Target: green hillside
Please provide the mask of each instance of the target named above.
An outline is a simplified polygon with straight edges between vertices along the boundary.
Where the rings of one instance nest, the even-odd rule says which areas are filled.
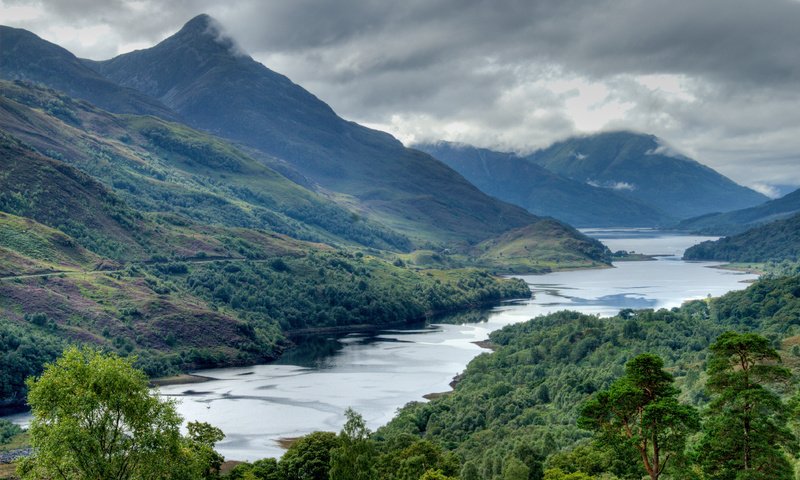
[[[518,205],[537,215],[553,217],[577,227],[658,226],[672,223],[668,215],[638,200],[621,195],[608,188],[603,188],[576,181],[549,171],[526,158],[517,155],[444,142],[432,144],[419,144],[413,146],[442,161],[461,174],[484,192],[508,202]]]
[[[800,257],[800,213],[783,220],[778,220],[752,228],[742,233],[722,238],[716,241],[706,241],[687,249],[683,258],[694,260],[715,260],[731,262],[779,262],[784,260],[797,261]]]
[[[0,128],[14,135],[31,147],[58,161],[63,161],[98,179],[139,211],[177,213],[200,222],[243,227],[265,228],[306,240],[349,243],[400,250],[409,248],[409,241],[401,235],[355,214],[289,180],[226,142],[176,123],[167,122],[151,116],[117,116],[44,88],[20,83],[0,82]]]
[[[681,400],[695,406],[707,405],[709,399],[704,388],[707,348],[725,330],[761,333],[779,348],[784,365],[796,373],[800,370],[799,349],[800,277],[761,279],[744,291],[730,293],[718,299],[691,302],[678,309],[624,311],[614,318],[604,319],[572,312],[560,312],[506,327],[489,335],[496,351],[475,358],[460,377],[454,391],[427,403],[413,402],[404,407],[393,420],[372,437],[381,451],[398,454],[397,445],[408,445],[415,439],[424,439],[455,453],[461,466],[461,478],[501,479],[508,463],[521,462],[540,479],[545,468],[558,467],[567,473],[580,471],[587,475],[566,478],[643,478],[644,472],[637,456],[628,457],[588,442],[590,433],[577,427],[576,421],[582,403],[623,375],[625,363],[638,354],[649,352],[661,355],[681,392]],[[677,461],[664,472],[670,478],[695,478]],[[795,390],[790,389],[783,394],[792,395]]]
[[[753,206],[768,200],[764,195],[739,185],[708,167],[673,151],[655,136],[622,131],[604,133],[568,139],[532,154],[527,158],[549,170],[577,181],[613,189],[618,193],[638,200],[675,218],[687,218],[713,212],[724,212]]]
[[[800,190],[796,190],[784,196],[753,207],[724,213],[716,213],[688,219],[681,222],[673,228],[685,231],[715,235],[734,235],[756,226],[777,220],[784,219],[800,212]]]
[[[543,219],[534,224],[507,232],[496,238],[485,241],[475,246],[472,251],[476,264],[507,273],[517,273],[540,272],[568,268],[586,268],[610,266],[612,253],[604,245],[577,232],[573,228],[551,219]]]

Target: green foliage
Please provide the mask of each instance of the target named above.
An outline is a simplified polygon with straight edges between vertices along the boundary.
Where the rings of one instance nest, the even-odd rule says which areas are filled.
[[[331,467],[329,475],[330,480],[371,480],[375,478],[375,469],[376,449],[374,443],[369,440],[370,433],[362,417],[349,407],[345,412],[346,422],[339,436],[339,446],[331,452]]]
[[[44,364],[57,358],[63,348],[63,340],[59,339],[51,332],[47,332],[37,327],[25,328],[11,322],[4,318],[0,318],[0,407],[16,406],[22,403],[27,394],[25,379],[33,375],[38,375],[42,372]]]
[[[455,453],[464,465],[462,477],[486,479],[501,478],[504,462],[511,456],[523,461],[532,471],[534,479],[543,474],[543,467],[558,468],[567,474],[581,472],[591,476],[613,474],[621,478],[640,478],[642,470],[630,457],[630,450],[616,451],[598,443],[587,443],[587,432],[578,428],[579,406],[597,392],[606,390],[625,373],[624,365],[639,354],[650,353],[660,356],[680,393],[679,401],[700,408],[709,403],[703,372],[711,343],[728,329],[763,332],[771,345],[780,345],[782,338],[795,345],[800,315],[800,277],[763,278],[745,290],[730,293],[718,299],[690,302],[671,310],[629,310],[607,319],[571,312],[560,312],[505,327],[491,334],[489,339],[499,347],[494,353],[478,356],[470,363],[454,392],[426,403],[413,402],[404,407],[388,425],[378,430],[373,437],[388,445],[407,436],[427,439]],[[667,469],[683,478],[698,478],[687,459],[675,457],[669,460]]]
[[[360,258],[340,253],[328,253],[301,257],[285,257],[266,263],[249,262],[232,264],[217,263],[193,267],[186,279],[180,279],[192,294],[239,311],[258,328],[273,322],[278,323],[285,330],[354,325],[403,323],[468,306],[476,306],[505,298],[529,295],[528,287],[519,281],[501,281],[481,271],[469,270],[440,274],[441,279],[391,265],[376,259]]]
[[[774,261],[778,262],[786,260],[795,262],[800,260],[800,213],[787,219],[775,221],[755,227],[737,235],[727,237],[714,241],[707,241],[694,246],[686,250],[683,258],[697,260],[719,260],[733,262],[761,262]]]
[[[28,399],[33,415],[30,429],[31,441],[35,454],[20,465],[19,470],[23,478],[128,479],[174,478],[178,472],[180,478],[200,478],[207,467],[206,460],[182,449],[184,441],[179,432],[181,421],[172,402],[162,400],[150,391],[146,376],[134,368],[130,361],[113,355],[105,355],[95,350],[70,348],[56,363],[48,364],[40,378],[30,378]],[[202,434],[188,440],[193,443],[204,443],[210,439]]]
[[[331,451],[340,446],[340,441],[336,434],[329,432],[314,432],[298,440],[291,445],[281,459],[279,465],[285,480],[327,480],[329,476]]]
[[[616,381],[606,390],[600,392],[583,405],[578,422],[579,427],[596,431],[600,442],[608,444],[612,449],[622,452],[633,450],[638,454],[645,470],[652,480],[657,480],[662,475],[671,457],[683,455],[687,436],[700,427],[697,413],[693,408],[679,403],[677,399],[679,391],[673,384],[673,376],[663,370],[663,359],[651,354],[640,354],[626,364],[624,376]],[[629,459],[633,462],[637,460],[635,454]]]
[[[22,430],[19,426],[12,423],[4,419],[0,419],[0,445],[9,443],[12,438],[22,432]]]
[[[712,353],[707,366],[709,378],[707,386],[714,395],[708,409],[708,417],[704,427],[704,435],[698,447],[699,454],[704,471],[709,477],[721,480],[766,480],[795,479],[793,468],[787,456],[798,452],[797,440],[787,427],[788,410],[777,393],[769,388],[787,384],[792,374],[780,364],[780,356],[764,337],[758,335],[726,332],[710,348]]]

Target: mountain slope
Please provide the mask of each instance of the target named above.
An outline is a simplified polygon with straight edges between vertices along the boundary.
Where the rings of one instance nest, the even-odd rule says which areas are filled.
[[[657,226],[669,223],[669,216],[637,200],[620,195],[609,189],[602,188],[575,181],[552,172],[518,155],[444,142],[432,144],[421,144],[413,146],[442,161],[461,174],[483,191],[502,200],[518,205],[537,215],[550,216],[576,226]]]
[[[351,242],[380,248],[407,249],[409,240],[384,227],[357,217],[349,211],[290,181],[226,142],[176,123],[167,122],[151,116],[117,116],[41,87],[0,81],[0,129],[11,133],[39,151],[55,159],[62,160],[97,178],[140,211],[178,213],[203,223],[242,227],[265,228],[306,240],[334,242]]]
[[[737,184],[708,167],[674,152],[655,136],[626,132],[611,132],[568,139],[536,152],[528,157],[536,163],[554,172],[578,181],[614,189],[619,193],[639,200],[677,218],[687,218],[713,212],[727,211],[750,207],[766,201],[768,197]]]
[[[158,99],[179,113],[190,124],[289,161],[298,171],[324,188],[342,195],[336,197],[364,213],[415,239],[419,242],[475,242],[533,222],[537,219],[522,209],[488,197],[448,167],[424,153],[408,149],[390,135],[343,120],[327,105],[283,76],[270,70],[239,51],[231,40],[222,35],[215,21],[206,15],[200,15],[187,23],[178,33],[149,49],[128,53],[107,61],[86,63],[112,80]]]
[[[170,119],[176,118],[176,114],[160,102],[131,88],[122,87],[108,80],[83,64],[80,60],[71,53],[59,46],[46,41],[26,30],[0,26],[0,78],[8,80],[24,80],[41,83],[62,91],[71,96],[87,100],[105,109],[121,113],[148,114]]]
[[[757,225],[789,217],[800,211],[800,190],[796,190],[784,196],[750,208],[722,213],[716,213],[688,219],[679,223],[676,228],[680,230],[702,233],[722,235],[730,235],[742,232]]]
[[[727,237],[714,241],[706,241],[687,249],[683,258],[694,260],[717,260],[733,262],[760,262],[790,260],[800,260],[800,213],[789,218],[775,221],[757,226],[737,235]]]

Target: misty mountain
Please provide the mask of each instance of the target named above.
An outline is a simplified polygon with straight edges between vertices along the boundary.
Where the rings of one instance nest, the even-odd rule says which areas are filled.
[[[527,158],[547,169],[576,181],[611,189],[622,195],[635,199],[677,218],[687,218],[713,212],[723,212],[750,207],[768,201],[767,197],[746,187],[741,186],[710,168],[674,151],[656,136],[621,131],[571,138],[534,153]]]
[[[677,225],[676,229],[706,234],[729,235],[739,233],[758,225],[789,217],[796,213],[800,212],[800,190],[796,190],[784,196],[750,208],[722,213],[715,213],[684,220]]]
[[[222,34],[216,22],[205,14],[190,21],[177,33],[151,48],[124,54],[107,61],[86,63],[111,80],[156,98],[178,113],[189,124],[286,160],[302,174],[360,213],[387,225],[419,242],[464,241],[473,243],[534,222],[538,219],[524,210],[489,197],[444,164],[421,152],[406,148],[392,136],[342,119],[326,104],[301,87],[242,53],[231,39]]]
[[[432,144],[418,144],[413,147],[428,153],[447,164],[485,192],[500,199],[523,207],[537,215],[550,216],[576,226],[658,226],[670,223],[670,217],[655,208],[636,199],[618,193],[611,189],[594,186],[551,172],[527,158],[511,153],[506,153],[446,142],[439,142]]]
[[[73,97],[84,99],[105,109],[120,113],[149,114],[168,119],[176,119],[176,114],[157,100],[131,88],[123,87],[105,78],[86,66],[70,52],[59,46],[49,42],[26,30],[0,26],[0,78],[8,80],[23,80],[43,84],[64,92]]]

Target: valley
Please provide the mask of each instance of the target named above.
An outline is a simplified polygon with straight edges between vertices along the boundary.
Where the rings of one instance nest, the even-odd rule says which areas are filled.
[[[669,64],[669,49],[650,52],[626,72],[623,62],[633,51],[594,62],[604,51],[657,44],[623,39],[626,29],[602,28],[590,35],[536,36],[536,19],[550,17],[566,33],[576,4],[506,17],[511,7],[482,5],[451,9],[444,19],[435,6],[396,5],[390,10],[373,5],[369,19],[350,15],[360,2],[313,14],[314,23],[290,13],[303,6],[210,6],[215,16],[197,12],[193,1],[141,23],[148,2],[122,2],[77,12],[75,6],[0,0],[0,478],[14,480],[790,480],[800,471],[800,179],[796,175],[790,100],[776,114],[761,77],[746,85],[716,84],[719,78],[750,78],[706,59]],[[785,67],[738,61],[735,68],[789,72]],[[620,39],[578,56],[612,29]],[[451,20],[481,9],[481,15],[447,33]],[[697,48],[724,43],[689,36]],[[429,14],[436,27],[407,14]],[[722,68],[704,79],[695,70]],[[480,25],[496,33],[479,40]],[[409,25],[421,25],[400,42]]]

